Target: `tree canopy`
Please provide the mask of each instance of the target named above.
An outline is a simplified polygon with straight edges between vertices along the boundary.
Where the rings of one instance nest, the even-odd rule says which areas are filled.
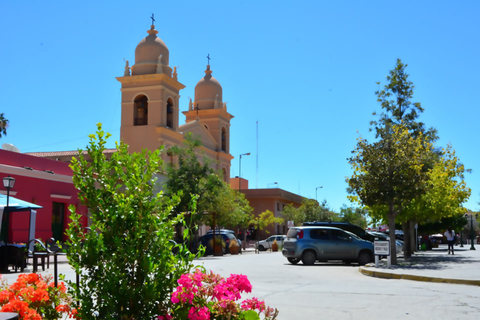
[[[6,136],[7,135],[7,131],[6,129],[8,125],[9,122],[10,121],[5,118],[4,113],[0,113],[0,137],[1,139],[2,135]]]
[[[435,149],[434,143],[438,138],[436,129],[425,129],[425,125],[417,120],[423,109],[419,102],[411,102],[414,87],[405,70],[407,66],[398,59],[395,68],[388,73],[386,86],[375,93],[383,111],[378,120],[371,121],[371,130],[375,131],[377,140],[372,143],[360,137],[349,161],[354,171],[353,175],[348,179],[350,198],[369,208],[374,220],[382,220],[388,222],[392,249],[394,253],[395,222],[403,223],[407,230],[413,229],[413,222],[434,220],[457,214],[462,211],[461,205],[468,197],[470,192],[463,180],[464,167],[459,162],[450,146],[446,149]],[[408,257],[410,250],[410,237],[406,236],[405,252]],[[396,264],[396,256],[391,262]]]
[[[213,217],[212,213],[215,213],[216,224],[223,226],[245,226],[248,221],[253,210],[242,193],[232,189],[228,184],[221,179],[219,174],[214,170],[212,161],[201,152],[201,143],[191,135],[187,135],[184,145],[172,147],[168,152],[178,160],[177,163],[170,164],[167,168],[167,180],[166,184],[167,194],[180,194],[180,204],[174,209],[177,214],[190,211],[189,205],[193,197],[197,198],[197,212],[187,218],[192,225],[196,225],[203,223],[213,227]]]

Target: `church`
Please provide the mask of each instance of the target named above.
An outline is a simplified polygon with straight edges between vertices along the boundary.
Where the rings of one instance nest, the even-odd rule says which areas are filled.
[[[169,64],[169,50],[165,43],[157,36],[158,32],[152,24],[147,36],[139,42],[135,50],[135,63],[131,67],[127,60],[123,76],[115,78],[121,83],[121,112],[120,139],[129,146],[129,152],[140,152],[144,149],[154,150],[163,145],[165,150],[173,146],[182,145],[187,134],[191,134],[202,143],[201,152],[211,159],[215,170],[220,173],[226,183],[230,183],[230,168],[233,157],[230,153],[230,121],[233,117],[228,111],[222,95],[222,86],[212,75],[210,65],[206,66],[205,74],[196,84],[194,94],[194,101],[190,101],[187,111],[182,112],[187,120],[181,125],[179,120],[180,106],[180,91],[186,86],[179,82],[176,67],[172,68]],[[70,162],[72,156],[76,155],[76,151],[63,151],[59,152],[36,152],[27,154],[59,161]],[[165,163],[174,161],[165,151],[162,156]],[[108,149],[106,153],[113,153],[116,149]]]
[[[228,111],[222,97],[222,86],[212,75],[210,65],[206,66],[205,74],[195,86],[194,102],[189,102],[188,110],[183,112],[186,118],[186,123],[179,124],[179,104],[180,92],[185,86],[178,81],[178,76],[175,66],[172,70],[169,64],[169,50],[163,41],[157,36],[158,32],[153,24],[146,37],[140,41],[135,50],[135,64],[130,68],[127,60],[123,77],[116,77],[122,86],[120,139],[129,145],[129,152],[139,152],[143,149],[154,150],[164,145],[165,149],[173,146],[182,144],[186,135],[190,133],[202,143],[204,153],[216,163],[216,170],[222,173],[225,182],[229,183],[231,161],[233,158],[230,154],[230,121],[233,117]],[[169,155],[163,154],[164,160],[169,161],[165,158]]]

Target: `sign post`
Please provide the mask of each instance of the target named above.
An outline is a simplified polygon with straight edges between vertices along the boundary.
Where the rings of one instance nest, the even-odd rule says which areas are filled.
[[[380,241],[376,238],[374,242],[375,265],[376,268],[380,267],[379,266],[379,256],[387,256],[387,265],[389,269],[391,265],[390,246],[390,241]]]

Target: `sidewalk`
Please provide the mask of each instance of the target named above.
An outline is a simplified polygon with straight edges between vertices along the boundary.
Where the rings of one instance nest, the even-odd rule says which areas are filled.
[[[450,256],[447,252],[447,245],[441,245],[437,248],[427,251],[420,251],[413,254],[411,258],[407,260],[402,256],[397,257],[397,265],[388,268],[386,259],[381,260],[379,264],[379,268],[375,268],[375,262],[360,268],[360,272],[365,275],[374,277],[390,279],[402,279],[418,281],[435,282],[472,285],[480,286],[480,245],[476,245],[476,250],[470,250],[471,244],[464,244],[463,248],[458,245],[454,247],[455,254]]]

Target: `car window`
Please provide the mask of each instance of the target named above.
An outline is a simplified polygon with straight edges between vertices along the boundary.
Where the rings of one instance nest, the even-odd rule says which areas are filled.
[[[283,241],[284,237],[283,239],[283,236],[278,236],[277,238],[276,236],[277,241]]]
[[[295,238],[297,237],[298,229],[296,228],[290,228],[287,233],[287,238]]]
[[[323,240],[327,240],[329,239],[328,234],[328,230],[324,229],[311,229],[310,232],[310,238],[312,239]]]
[[[349,241],[350,235],[340,230],[331,230],[332,240],[337,241]]]
[[[268,238],[267,241],[269,241],[273,242],[275,238],[276,237],[272,236]]]

